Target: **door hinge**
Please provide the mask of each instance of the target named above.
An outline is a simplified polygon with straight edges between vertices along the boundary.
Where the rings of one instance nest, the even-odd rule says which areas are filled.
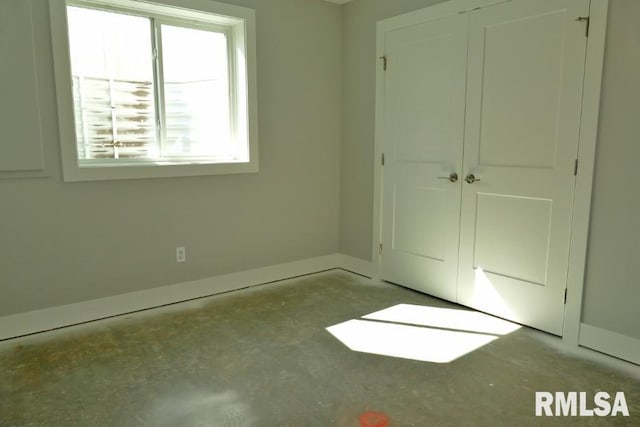
[[[381,155],[381,165],[384,166],[385,164],[385,155],[383,152]]]
[[[566,306],[567,300],[567,288],[565,288],[564,295],[564,303]]]
[[[383,70],[386,71],[387,69],[388,63],[387,56],[385,55],[383,56],[381,56],[378,58],[383,60]]]
[[[577,176],[578,172],[579,160],[577,159],[575,160],[574,169],[574,176]]]
[[[589,35],[590,21],[590,17],[588,16],[584,17],[579,17],[575,20],[578,22],[583,22],[586,24],[585,29],[585,37],[589,38],[588,37]]]
[[[381,242],[379,245],[379,255],[382,255],[383,253],[383,245]]]

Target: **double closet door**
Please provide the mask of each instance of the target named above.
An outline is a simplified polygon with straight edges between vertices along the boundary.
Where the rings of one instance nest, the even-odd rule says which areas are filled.
[[[559,335],[562,331],[579,134],[586,41],[586,23],[578,18],[588,16],[589,0],[514,0],[387,31],[383,38],[386,65],[382,111],[382,145],[383,153],[381,231],[383,248],[380,273],[382,279]]]

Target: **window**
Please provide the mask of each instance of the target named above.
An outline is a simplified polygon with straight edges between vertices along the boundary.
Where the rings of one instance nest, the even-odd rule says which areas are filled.
[[[255,94],[255,26],[253,10],[204,0],[177,2],[194,8],[172,6],[167,3],[126,0],[57,0],[52,3],[51,11],[64,173],[66,181],[138,178],[249,172],[257,171],[257,125]]]

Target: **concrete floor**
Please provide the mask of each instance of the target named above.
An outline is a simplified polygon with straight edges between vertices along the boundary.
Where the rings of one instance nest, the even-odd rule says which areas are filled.
[[[548,425],[607,426],[619,425],[640,426],[640,368],[583,350],[567,350],[558,339],[526,328],[519,329],[448,363],[434,363],[352,351],[325,328],[398,304],[459,308],[401,287],[378,283],[337,270],[150,311],[0,343],[0,425],[103,426],[221,426],[225,427],[350,426],[375,425],[372,415],[367,422],[360,421],[363,414],[372,411],[389,418],[388,426],[527,426]],[[631,417],[534,417],[535,391],[584,391],[591,397],[599,391],[624,392]]]

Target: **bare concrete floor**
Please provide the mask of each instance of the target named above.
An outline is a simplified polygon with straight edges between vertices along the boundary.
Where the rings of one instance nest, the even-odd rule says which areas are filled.
[[[0,426],[220,426],[225,427],[346,426],[361,427],[360,416],[372,410],[389,418],[388,426],[526,426],[551,425],[598,426],[640,426],[640,368],[582,351],[567,351],[555,338],[524,327],[447,363],[435,363],[352,351],[325,328],[399,304],[460,308],[400,287],[375,283],[346,272],[333,271],[165,308],[0,343]],[[535,391],[585,391],[591,400],[595,391],[624,392],[630,416],[610,418],[588,417],[534,417]]]

